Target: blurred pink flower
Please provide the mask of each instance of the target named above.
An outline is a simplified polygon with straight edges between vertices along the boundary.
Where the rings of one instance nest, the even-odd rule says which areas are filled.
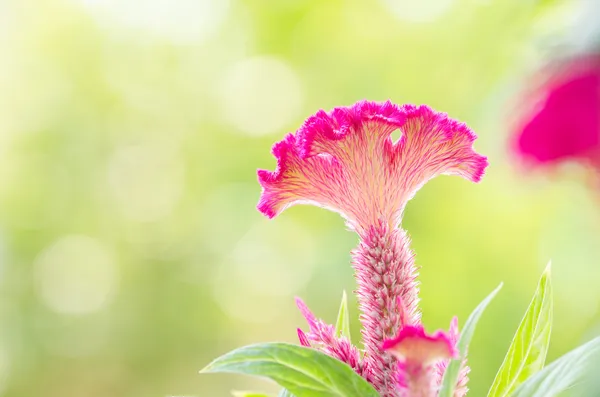
[[[594,165],[600,169],[600,55],[578,57],[553,67],[548,78],[541,86],[540,92],[533,98],[527,98],[525,107],[533,110],[526,114],[519,126],[513,145],[514,150],[527,162],[534,165],[554,164],[567,160],[574,160]]]
[[[488,159],[474,152],[472,145],[476,137],[468,127],[426,106],[396,105],[390,102],[380,103],[361,101],[350,107],[337,107],[330,112],[320,111],[307,119],[299,130],[275,144],[272,151],[277,160],[276,171],[258,170],[258,178],[263,189],[258,205],[260,211],[271,218],[293,204],[307,203],[327,208],[342,214],[350,228],[358,233],[361,241],[352,254],[358,288],[357,293],[361,315],[364,356],[357,366],[354,351],[345,347],[345,341],[336,340],[333,329],[315,318],[300,301],[299,306],[310,324],[310,334],[299,333],[301,342],[321,349],[349,364],[375,386],[383,397],[403,396],[405,392],[398,384],[398,379],[404,376],[395,356],[381,349],[383,342],[402,334],[405,327],[419,327],[417,271],[407,235],[400,225],[404,207],[420,187],[433,177],[440,174],[456,174],[475,182],[481,180]],[[391,133],[399,129],[402,134],[398,141],[392,142]],[[437,379],[435,371],[428,371],[427,378]]]

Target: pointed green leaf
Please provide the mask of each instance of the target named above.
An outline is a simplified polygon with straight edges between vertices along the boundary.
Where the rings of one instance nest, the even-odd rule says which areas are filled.
[[[476,307],[467,320],[463,329],[457,346],[459,351],[459,357],[450,361],[444,375],[441,388],[438,397],[451,397],[454,395],[454,391],[462,363],[467,353],[468,348],[478,322],[484,310],[502,287],[502,283],[493,291]]]
[[[531,377],[519,386],[510,397],[553,397],[583,381],[589,376],[597,376],[597,373],[593,375],[593,368],[600,358],[600,336],[559,358]]]
[[[350,341],[351,340],[350,329],[350,325],[348,313],[347,295],[345,291],[343,293],[336,323],[335,333],[337,337],[341,336],[346,338]]]
[[[263,343],[239,348],[218,358],[200,372],[207,373],[226,372],[256,375],[272,379],[297,397],[379,397],[379,395],[369,383],[353,371],[347,364],[314,349],[283,343]]]
[[[549,263],[540,280],[535,294],[518,328],[504,360],[488,393],[488,397],[506,397],[528,378],[543,368],[550,341],[553,305],[550,267]]]
[[[245,391],[232,391],[232,395],[235,397],[270,397],[267,395],[262,393]]]

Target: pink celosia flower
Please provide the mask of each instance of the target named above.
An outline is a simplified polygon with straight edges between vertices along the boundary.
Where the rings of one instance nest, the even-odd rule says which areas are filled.
[[[404,391],[397,381],[402,376],[395,357],[381,349],[383,341],[397,337],[407,326],[419,327],[417,273],[407,234],[400,226],[403,209],[408,201],[425,182],[439,174],[456,174],[476,182],[480,180],[487,165],[486,158],[474,152],[472,145],[476,137],[467,126],[425,106],[395,105],[390,102],[380,103],[361,101],[350,107],[338,107],[328,113],[321,111],[307,119],[297,133],[288,135],[272,148],[277,161],[275,172],[258,170],[259,183],[264,187],[257,209],[272,218],[289,206],[299,203],[308,203],[328,208],[343,214],[349,227],[357,232],[361,241],[352,254],[358,288],[357,292],[361,315],[364,356],[358,367],[383,397],[404,396]],[[301,303],[301,308],[311,327],[310,335],[299,335],[303,344],[312,339],[339,358],[337,342],[325,324],[317,322]],[[398,141],[393,142],[390,136],[396,129],[403,133]],[[432,379],[436,375],[429,371],[427,376]]]
[[[405,204],[427,180],[441,173],[459,175],[478,182],[487,163],[486,159],[473,151],[472,144],[476,137],[467,126],[425,106],[406,105],[399,107],[389,102],[382,104],[362,101],[351,107],[336,107],[329,113],[322,111],[308,118],[300,129],[274,145],[272,152],[278,160],[277,171],[258,170],[258,174],[263,190],[257,209],[272,218],[287,207],[299,203],[309,203],[325,207],[341,213],[348,221],[349,226],[363,235],[369,233],[369,228],[383,222],[386,227],[397,227]],[[398,142],[392,142],[390,134],[400,128],[404,133]]]
[[[435,364],[441,360],[455,359],[458,353],[454,344],[448,335],[441,330],[432,335],[427,335],[421,325],[413,326],[409,325],[402,328],[397,337],[384,341],[381,348],[391,352],[398,360],[399,374],[398,384],[404,387],[410,397],[433,397],[437,395],[438,387],[435,383]]]
[[[543,83],[539,92],[533,96],[530,102],[538,102],[536,106],[525,104],[533,110],[526,114],[519,126],[513,145],[516,153],[532,164],[553,164],[566,160],[574,160],[594,165],[600,169],[600,54],[573,59],[554,67],[548,79]]]

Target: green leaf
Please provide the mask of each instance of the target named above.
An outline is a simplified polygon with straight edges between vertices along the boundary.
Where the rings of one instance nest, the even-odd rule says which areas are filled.
[[[543,368],[549,346],[552,322],[552,310],[553,312],[551,277],[549,263],[540,280],[535,294],[518,328],[504,360],[488,393],[488,397],[506,397],[528,378]]]
[[[343,293],[336,323],[335,333],[337,337],[344,337],[351,341],[350,329],[350,325],[347,306],[348,306],[347,301],[347,295],[344,290]]]
[[[586,376],[597,376],[597,368],[594,368],[596,373],[592,374],[594,365],[600,360],[600,336],[559,358],[531,377],[519,386],[510,397],[553,397],[566,390],[585,380]]]
[[[270,397],[267,395],[262,393],[245,391],[232,391],[232,395],[235,397]]]
[[[379,397],[379,395],[369,383],[353,371],[347,364],[314,349],[283,343],[266,343],[242,347],[224,355],[215,360],[200,372],[206,373],[229,372],[262,376],[272,379],[297,397]]]
[[[455,388],[462,363],[465,357],[476,326],[484,310],[502,287],[502,283],[493,291],[476,307],[467,320],[463,329],[457,346],[459,351],[459,357],[450,361],[444,375],[441,388],[438,397],[453,397]]]

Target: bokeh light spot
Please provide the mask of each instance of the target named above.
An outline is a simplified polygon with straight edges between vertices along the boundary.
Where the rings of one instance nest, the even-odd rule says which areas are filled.
[[[288,296],[298,291],[309,281],[314,269],[315,259],[315,251],[313,238],[310,233],[299,224],[288,220],[275,227],[273,223],[262,219],[254,225],[238,243],[234,246],[231,257],[235,273],[247,282],[249,287],[264,294],[275,296]]]
[[[315,250],[313,238],[301,225],[288,219],[281,218],[275,224],[263,219],[251,227],[248,231],[235,245],[230,255],[219,268],[214,279],[214,293],[216,300],[230,316],[249,322],[267,322],[277,314],[282,302],[296,294],[311,278],[315,264]]]
[[[405,0],[382,0],[389,10],[399,19],[409,22],[431,22],[439,18],[451,8],[454,0],[423,0],[419,1]]]
[[[79,315],[94,312],[103,308],[111,299],[117,286],[118,274],[113,255],[107,247],[99,241],[90,237],[81,235],[69,235],[58,240],[47,248],[36,258],[34,266],[34,273],[38,295],[47,306],[58,313]]]
[[[221,88],[221,102],[223,118],[232,124],[240,131],[250,135],[259,136],[279,132],[299,115],[304,98],[301,82],[298,76],[288,63],[280,59],[265,56],[243,60],[233,66],[226,74],[225,81]]]
[[[254,209],[260,192],[254,184],[250,183],[223,184],[208,192],[204,200],[200,205],[204,224],[210,225],[210,228],[202,228],[202,239],[207,249],[216,255],[223,256],[231,252],[231,248],[247,231],[249,227],[255,219],[260,219],[261,215]]]
[[[157,35],[176,43],[202,42],[215,33],[227,15],[229,8],[229,0],[180,0],[176,1],[164,0],[80,0],[92,13],[96,17],[104,23],[108,29],[125,28],[132,29],[143,33]]]
[[[169,215],[181,197],[184,187],[184,167],[183,160],[175,144],[170,141],[160,142],[149,142],[133,145],[127,145],[117,148],[109,162],[108,169],[109,184],[115,200],[123,214],[130,219],[143,222],[155,221]]]

